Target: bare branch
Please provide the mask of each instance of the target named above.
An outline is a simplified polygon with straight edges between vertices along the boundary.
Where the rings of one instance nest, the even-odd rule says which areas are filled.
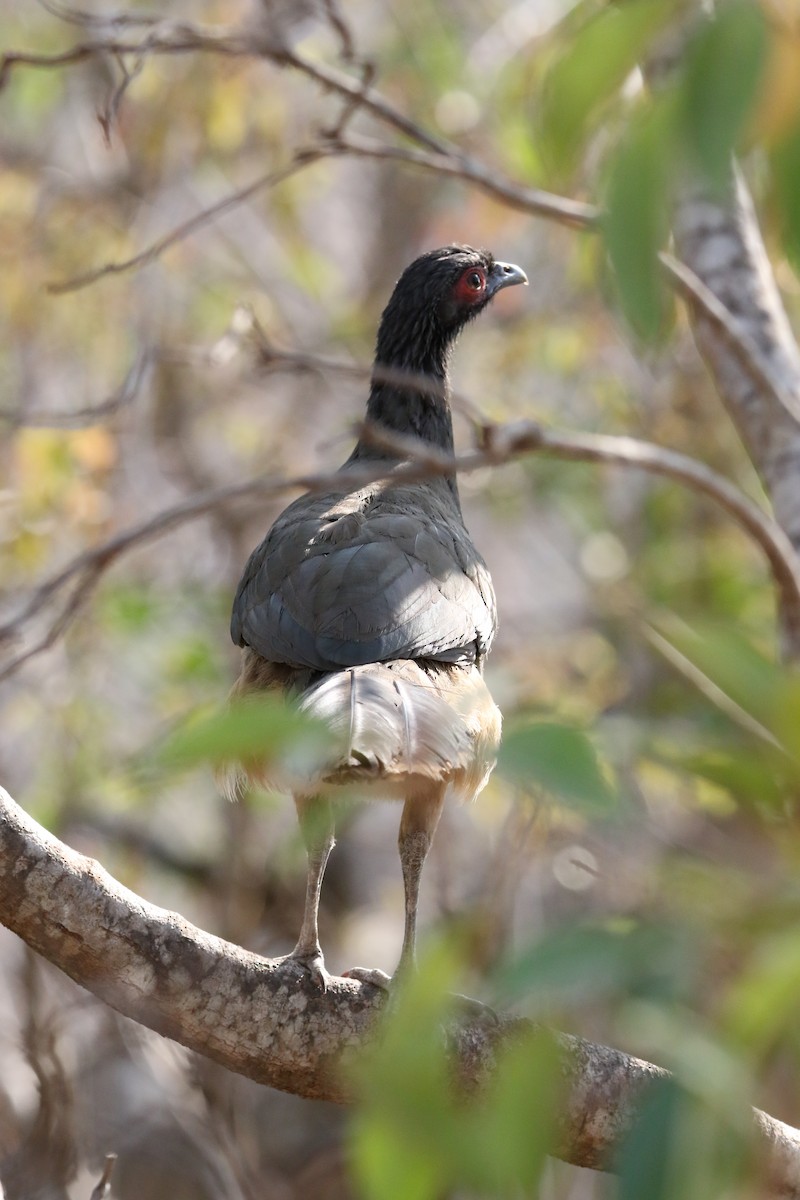
[[[782,527],[727,479],[703,463],[679,452],[629,437],[542,430],[538,430],[539,442],[535,448],[542,452],[573,461],[616,463],[623,466],[636,467],[672,480],[708,497],[732,518],[759,546],[768,560],[775,583],[792,620],[800,631],[800,561]],[[513,425],[500,432],[518,446],[525,440],[525,421],[519,434],[515,434]],[[533,426],[533,437],[537,438],[537,427]]]
[[[6,86],[13,71],[23,67],[35,69],[51,69],[75,65],[93,58],[133,56],[135,59],[148,54],[212,53],[226,56],[247,57],[261,56],[264,48],[256,45],[247,32],[213,32],[185,22],[166,22],[150,27],[150,31],[138,41],[111,37],[91,39],[77,44],[60,53],[50,54],[10,51],[0,57],[0,90]],[[126,21],[126,25],[134,25],[133,21]]]
[[[70,412],[37,410],[24,412],[0,407],[0,420],[5,420],[15,426],[34,426],[50,428],[75,428],[94,424],[134,402],[140,391],[152,360],[152,352],[147,348],[143,348],[137,354],[120,387],[109,397],[97,405],[80,408]]]
[[[106,1155],[103,1170],[100,1179],[91,1194],[90,1200],[106,1200],[110,1193],[111,1178],[117,1159],[117,1155],[112,1153]]]
[[[6,85],[12,72],[22,66],[38,69],[50,69],[74,65],[95,57],[139,57],[150,54],[212,53],[231,57],[260,57],[280,65],[291,66],[330,91],[357,102],[364,109],[415,141],[439,153],[447,154],[454,149],[448,142],[429,133],[398,110],[373,88],[335,68],[306,57],[283,44],[259,37],[250,28],[219,32],[188,23],[167,21],[155,26],[139,41],[109,37],[85,41],[57,54],[38,54],[31,52],[8,52],[0,58],[0,90]]]
[[[22,66],[41,69],[49,69],[72,65],[107,54],[108,50],[105,41],[80,43],[58,54],[46,55],[22,52],[8,52],[0,58],[0,91],[6,85],[13,70]]]
[[[61,21],[87,29],[92,28],[117,29],[151,27],[157,24],[162,18],[158,16],[129,12],[105,13],[95,13],[56,3],[56,0],[36,0],[40,7]]]
[[[112,138],[112,127],[117,119],[123,98],[129,87],[143,70],[147,57],[143,54],[136,58],[132,67],[128,68],[123,56],[115,56],[116,62],[122,76],[121,81],[110,96],[102,109],[98,113],[98,120],[102,129],[106,145],[110,146]]]
[[[307,58],[287,46],[255,38],[251,33],[219,33],[186,23],[153,25],[140,43],[114,40],[87,42],[55,57],[8,53],[0,62],[0,88],[12,68],[21,65],[48,67],[69,65],[95,55],[111,55],[119,61],[132,54],[139,64],[148,53],[208,52],[249,57],[258,56],[301,72],[348,102],[327,143],[299,151],[284,172],[264,176],[199,214],[129,260],[106,265],[62,283],[50,284],[49,290],[57,294],[82,288],[105,276],[143,266],[157,258],[164,250],[263,188],[271,186],[319,158],[341,154],[398,161],[466,181],[506,205],[580,229],[596,228],[600,214],[596,206],[520,185],[409,119],[371,86],[371,69],[359,81],[335,68]],[[800,419],[800,401],[792,387],[787,387],[754,336],[735,314],[737,299],[730,296],[727,304],[687,265],[666,254],[661,259],[671,283],[717,331],[757,386],[766,388],[790,414]],[[424,149],[390,145],[344,133],[345,124],[361,108]],[[335,4],[326,10],[332,21],[337,10]]]
[[[643,633],[654,649],[716,707],[748,733],[784,754],[788,754],[785,748],[772,732],[736,701],[660,632],[651,626],[645,624]]]
[[[335,144],[342,153],[358,157],[398,161],[472,184],[509,207],[553,220],[572,228],[592,230],[597,229],[601,214],[596,206],[556,195],[539,189],[524,187],[475,159],[456,151],[444,155],[389,144],[348,134],[337,139]],[[692,269],[669,253],[662,253],[659,257],[670,284],[688,303],[690,307],[712,325],[753,381],[774,397],[796,420],[800,420],[800,393],[786,382],[745,323],[735,316],[733,298],[729,309]]]
[[[262,190],[276,186],[327,154],[326,148],[313,146],[295,151],[290,162],[284,167],[260,176],[249,184],[227,195],[157,240],[144,250],[129,259],[108,263],[67,280],[47,284],[47,290],[52,294],[63,294],[81,289],[108,275],[119,274],[148,265],[154,261],[170,247],[204,227]]]
[[[206,491],[129,528],[104,543],[81,554],[41,584],[16,616],[0,628],[0,643],[16,639],[25,624],[67,589],[68,597],[43,635],[0,668],[0,681],[10,675],[25,662],[53,644],[73,619],[105,570],[123,554],[229,502],[278,494],[293,489],[316,491],[356,489],[389,477],[394,483],[418,481],[434,475],[449,475],[507,463],[532,453],[544,453],[574,461],[611,463],[638,468],[672,479],[712,499],[747,532],[766,555],[787,616],[800,623],[800,563],[782,529],[734,485],[707,466],[683,454],[632,438],[548,430],[533,421],[521,421],[502,426],[485,426],[479,450],[453,458],[421,442],[372,427],[361,427],[361,434],[393,456],[386,460],[360,463],[338,471],[286,478],[257,478],[235,485]]]
[[[595,207],[516,185],[407,118],[370,85],[368,79],[356,80],[344,72],[304,57],[286,45],[258,39],[250,32],[211,31],[186,23],[163,23],[151,27],[141,41],[95,40],[78,46],[59,56],[6,55],[0,66],[0,87],[10,70],[17,65],[42,66],[64,65],[97,54],[121,56],[194,51],[258,57],[298,70],[349,102],[335,135],[322,144],[299,151],[285,169],[264,176],[196,216],[132,259],[99,267],[75,279],[50,286],[60,293],[84,286],[105,275],[125,271],[152,261],[168,247],[256,192],[321,157],[343,153],[376,158],[392,158],[470,182],[509,205],[580,228],[595,227],[599,215]],[[763,390],[776,399],[787,418],[800,410],[793,374],[786,384],[785,362],[772,363],[773,343],[760,338],[761,326],[737,317],[738,296],[730,290],[722,299],[708,281],[666,254],[661,261],[674,284],[689,301],[693,311],[712,329],[749,380],[749,390]],[[776,534],[774,524],[722,479],[716,487],[706,473],[701,489],[714,496],[758,540],[768,555],[786,607],[787,638],[800,646],[800,606],[797,600],[796,563]],[[390,146],[344,134],[342,128],[354,109],[365,111],[418,144],[416,148]],[[800,514],[793,491],[785,504],[783,486],[775,508],[781,523],[800,544]],[[753,236],[748,235],[752,261],[746,260],[746,276],[752,284],[756,259]],[[770,333],[777,332],[776,303],[769,302]],[[642,459],[638,465],[670,475],[670,469]],[[787,457],[785,430],[779,436],[779,456]],[[690,472],[682,481],[698,488],[700,480]],[[796,457],[800,458],[800,434],[793,419],[791,433],[798,433]],[[763,300],[768,290],[762,277],[758,296]],[[739,423],[749,428],[739,405]],[[472,469],[456,463],[448,469]],[[781,485],[787,473],[781,469]],[[795,346],[793,365],[798,365]]]
[[[0,787],[0,920],[35,950],[114,1009],[226,1067],[263,1084],[307,1097],[343,1103],[353,1100],[350,1076],[339,1069],[344,1058],[365,1053],[373,1036],[385,993],[353,980],[334,977],[323,994],[292,961],[263,959],[194,927],[177,914],[154,907],[115,881],[98,863],[75,852],[37,824]],[[553,1153],[579,1166],[607,1169],[621,1140],[630,1129],[646,1088],[666,1074],[662,1069],[624,1053],[565,1034],[553,1034],[567,1087]],[[472,1020],[449,1030],[458,1076],[467,1088],[478,1089],[490,1078],[502,1048],[531,1028],[526,1020]],[[773,1195],[790,1200],[800,1199],[800,1132],[755,1109],[755,1128]]]
[[[411,388],[431,397],[447,399],[450,405],[468,419],[475,429],[482,430],[488,425],[486,417],[466,394],[447,389],[442,381],[431,376],[377,363],[370,364],[347,362],[318,354],[282,350],[273,343],[251,309],[243,306],[236,311],[231,329],[218,344],[224,346],[227,354],[230,341],[241,344],[250,336],[255,342],[258,366],[269,372],[277,370],[326,374],[331,373],[362,380],[368,380]]]
[[[339,153],[360,158],[396,161],[468,182],[478,187],[485,193],[509,207],[535,215],[542,216],[577,229],[593,229],[596,225],[601,211],[594,205],[560,196],[542,189],[527,187],[511,180],[501,172],[462,152],[455,147],[439,152],[428,152],[404,146],[398,146],[350,134],[332,141],[333,148]]]
[[[323,7],[328,23],[339,38],[342,58],[347,62],[354,62],[357,57],[352,29],[345,18],[338,0],[323,0]]]

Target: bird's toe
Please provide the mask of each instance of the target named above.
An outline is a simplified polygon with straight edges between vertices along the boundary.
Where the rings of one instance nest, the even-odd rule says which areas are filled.
[[[456,1010],[467,1022],[480,1021],[490,1025],[500,1025],[500,1019],[495,1011],[488,1005],[472,997],[459,993],[451,993],[450,997]]]
[[[331,977],[325,967],[324,958],[321,952],[316,953],[294,952],[284,958],[285,962],[294,964],[303,975],[309,978],[315,987],[322,993],[327,991]]]
[[[391,990],[392,982],[392,977],[380,969],[374,968],[353,967],[343,972],[344,978],[354,979],[360,982],[370,984],[379,988],[387,992]]]

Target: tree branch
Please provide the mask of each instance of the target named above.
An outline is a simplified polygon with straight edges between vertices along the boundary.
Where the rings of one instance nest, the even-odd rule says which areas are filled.
[[[500,171],[453,147],[445,153],[389,144],[348,133],[331,140],[333,150],[339,154],[367,159],[395,161],[469,182],[508,207],[547,218],[576,229],[594,229],[601,213],[595,205],[555,194],[542,189],[529,187],[510,179]]]
[[[153,357],[151,349],[144,347],[139,350],[123,381],[114,393],[102,402],[69,411],[58,411],[35,409],[28,410],[0,407],[0,421],[6,421],[16,427],[77,428],[96,423],[133,403],[138,395],[145,380]]]
[[[766,556],[785,613],[800,623],[800,562],[782,528],[733,484],[704,464],[678,452],[627,437],[550,430],[533,421],[520,421],[504,425],[484,425],[480,430],[481,445],[477,450],[453,458],[413,438],[391,434],[373,427],[364,427],[358,432],[398,457],[399,465],[369,461],[343,470],[293,477],[262,477],[201,493],[131,527],[70,561],[36,588],[22,609],[0,628],[0,644],[16,640],[25,624],[66,591],[68,597],[42,635],[0,667],[0,681],[16,671],[22,664],[52,645],[74,618],[104,572],[123,554],[227,503],[250,498],[277,495],[293,489],[321,492],[346,488],[354,490],[383,479],[408,482],[506,464],[533,453],[543,453],[571,461],[600,462],[637,468],[668,478],[712,499],[752,538]],[[313,356],[287,355],[289,367],[308,370],[314,363]],[[349,374],[358,369],[343,363],[340,368]],[[326,369],[336,365],[325,358]]]
[[[780,382],[779,395],[758,372],[743,367],[741,354],[732,350],[732,342],[704,306],[690,306],[694,336],[721,397],[738,428],[773,505],[776,518],[796,550],[800,552],[800,424],[800,353],[784,310],[766,253],[749,193],[740,172],[736,171],[727,200],[712,199],[700,189],[686,190],[678,205],[675,221],[676,242],[681,255],[723,308],[735,315],[735,321],[768,366],[769,378]],[[781,614],[787,656],[800,659],[800,619],[795,608]]]
[[[397,161],[467,181],[506,205],[580,229],[596,229],[600,213],[596,206],[518,184],[407,117],[370,84],[370,76],[358,79],[334,67],[306,57],[281,42],[246,29],[212,30],[186,22],[145,22],[149,31],[138,41],[111,36],[83,42],[56,56],[9,52],[0,61],[0,89],[13,69],[21,66],[49,68],[68,66],[96,56],[109,56],[122,63],[129,56],[139,65],[149,54],[212,53],[243,57],[260,57],[280,67],[291,67],[347,101],[347,119],[359,108],[416,144],[416,148],[389,145],[335,130],[324,143],[297,152],[288,168],[263,176],[200,213],[130,259],[107,264],[48,288],[53,293],[70,292],[104,277],[148,264],[172,245],[263,188],[272,185],[317,159],[341,154]],[[765,388],[794,419],[800,417],[800,363],[772,278],[744,187],[739,179],[738,209],[728,221],[728,261],[738,261],[739,271],[723,296],[701,269],[692,270],[697,239],[696,203],[683,204],[677,225],[679,245],[684,226],[687,263],[665,254],[660,257],[671,284],[689,303],[691,311],[710,329],[746,378],[746,390]],[[800,502],[792,499],[776,505],[776,513],[795,544],[800,546]],[[98,20],[76,10],[57,10],[57,15],[92,29]],[[143,23],[118,14],[111,23],[118,27]],[[733,403],[734,418],[743,426],[739,403]],[[721,232],[718,207],[715,236]],[[784,507],[792,521],[788,526],[783,518]],[[766,317],[771,338],[764,339]],[[800,450],[792,450],[793,459],[800,459]],[[708,358],[701,335],[698,343]],[[711,211],[704,199],[700,209]]]
[[[37,824],[0,787],[0,920],[38,953],[119,1012],[257,1082],[309,1098],[345,1103],[353,1099],[352,1088],[341,1068],[343,1059],[367,1050],[385,997],[379,989],[334,976],[326,993],[318,992],[305,974],[290,962],[264,959],[192,926],[177,914],[152,906],[114,880],[99,864],[66,846]],[[606,1169],[621,1139],[629,1129],[645,1089],[666,1072],[626,1053],[559,1033],[556,1041],[568,1086],[553,1153],[579,1166]],[[499,1050],[529,1026],[528,1021],[476,1019],[459,1026],[452,1039],[460,1077],[468,1087],[479,1088],[493,1070]],[[800,1199],[800,1132],[757,1110],[754,1119],[775,1196]]]
[[[261,191],[277,186],[301,170],[329,154],[329,149],[325,145],[305,147],[296,151],[286,166],[264,174],[244,186],[229,193],[217,202],[203,209],[185,222],[174,228],[140,252],[128,259],[109,262],[66,280],[50,282],[46,291],[57,296],[82,289],[109,275],[123,273],[146,266],[158,259],[166,250],[201,229]]]

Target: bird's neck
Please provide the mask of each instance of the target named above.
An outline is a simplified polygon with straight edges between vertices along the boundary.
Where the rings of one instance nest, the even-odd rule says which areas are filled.
[[[450,393],[448,373],[449,347],[435,346],[423,354],[417,345],[413,356],[399,351],[382,357],[379,343],[366,412],[367,423],[381,427],[388,432],[417,438],[451,455],[454,450],[452,417],[449,400]],[[390,449],[376,451],[375,447],[366,445],[363,438],[356,448],[358,455],[397,457]]]

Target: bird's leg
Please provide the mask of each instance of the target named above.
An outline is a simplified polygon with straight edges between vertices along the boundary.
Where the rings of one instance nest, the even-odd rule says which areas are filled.
[[[403,943],[399,963],[392,978],[379,969],[353,968],[345,972],[347,976],[388,989],[390,984],[416,968],[415,949],[417,913],[421,875],[441,814],[447,787],[441,784],[421,795],[409,796],[405,802],[401,819],[398,843],[405,892],[405,922]]]
[[[330,801],[318,796],[294,796],[301,832],[308,856],[308,867],[304,916],[297,945],[288,957],[301,963],[321,991],[326,991],[328,978],[319,941],[318,912],[323,876],[330,853],[335,843],[332,805]]]
[[[446,786],[439,786],[434,792],[423,797],[407,798],[401,818],[398,844],[405,891],[405,920],[403,944],[395,976],[416,968],[415,945],[419,890],[422,872],[442,812],[446,790]]]

